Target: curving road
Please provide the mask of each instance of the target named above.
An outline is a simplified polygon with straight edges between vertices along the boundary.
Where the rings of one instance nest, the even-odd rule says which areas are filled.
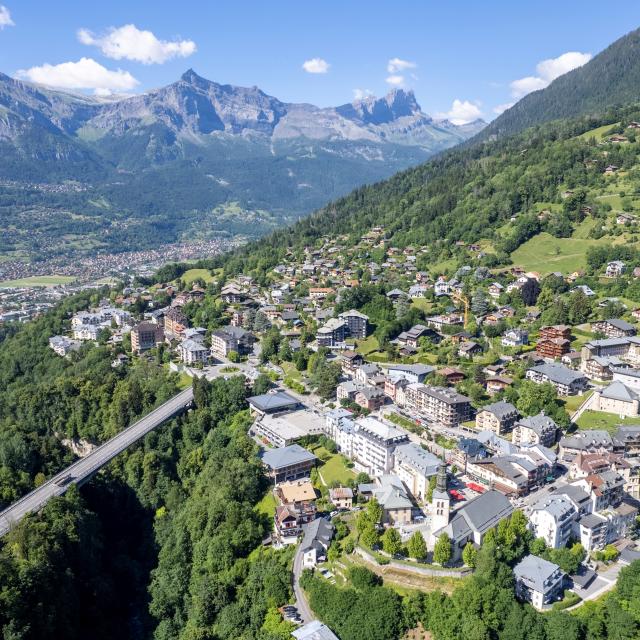
[[[297,547],[293,565],[293,587],[295,599],[295,605],[304,624],[314,621],[315,617],[308,603],[305,593],[299,583],[303,568],[302,542],[300,542]]]
[[[53,497],[63,494],[71,484],[81,484],[92,476],[115,457],[155,428],[189,408],[193,401],[193,389],[189,387],[176,395],[124,430],[114,437],[98,447],[85,457],[77,461],[10,506],[0,513],[0,537],[4,535],[27,514],[41,509]]]

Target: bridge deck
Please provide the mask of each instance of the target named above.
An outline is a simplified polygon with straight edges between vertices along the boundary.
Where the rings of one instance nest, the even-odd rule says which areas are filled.
[[[0,513],[0,537],[4,535],[28,513],[40,510],[52,497],[63,494],[71,484],[79,484],[89,478],[116,456],[158,426],[182,412],[193,402],[193,389],[189,387],[176,395],[124,430],[114,437],[98,447],[87,456],[77,461],[10,506]],[[55,484],[68,476],[68,481],[64,484]]]

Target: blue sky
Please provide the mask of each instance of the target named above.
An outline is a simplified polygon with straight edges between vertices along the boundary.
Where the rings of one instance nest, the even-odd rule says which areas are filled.
[[[175,81],[187,67],[216,82],[248,86],[255,85],[285,101],[308,102],[326,107],[351,101],[356,90],[382,95],[395,85],[413,89],[424,111],[464,121],[478,115],[491,120],[502,105],[509,104],[531,89],[543,86],[560,73],[583,62],[622,35],[640,25],[640,2],[619,0],[613,13],[599,0],[459,2],[349,0],[314,3],[297,0],[226,2],[143,0],[112,0],[108,2],[23,0],[0,0],[0,70],[10,75],[91,93],[138,92]]]

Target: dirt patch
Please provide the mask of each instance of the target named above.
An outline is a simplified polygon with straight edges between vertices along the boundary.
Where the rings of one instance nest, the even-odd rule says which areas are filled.
[[[432,640],[433,636],[431,635],[429,631],[425,630],[419,622],[417,627],[406,632],[402,638],[402,640]]]

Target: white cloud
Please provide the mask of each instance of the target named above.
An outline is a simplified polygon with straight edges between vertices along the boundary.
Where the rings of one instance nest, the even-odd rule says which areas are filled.
[[[128,24],[118,28],[111,28],[105,35],[98,36],[86,29],[80,29],[77,33],[78,39],[82,44],[96,46],[106,57],[118,60],[123,59],[133,60],[145,64],[161,64],[175,57],[188,57],[196,51],[196,43],[190,40],[163,41],[157,38],[151,31],[138,29],[134,24]]]
[[[8,8],[4,5],[0,5],[0,31],[6,26],[13,26],[15,24],[11,18],[10,12]]]
[[[510,83],[511,95],[515,98],[519,98],[534,91],[545,88],[550,83],[540,77],[528,76],[514,81]]]
[[[360,100],[373,95],[373,93],[370,89],[366,89],[356,88],[357,89],[353,89],[353,93],[355,101],[356,100]]]
[[[55,65],[45,64],[24,70],[18,70],[16,76],[37,83],[64,89],[93,89],[99,95],[105,95],[107,91],[114,91],[118,92],[131,90],[140,83],[128,72],[120,69],[113,71],[106,68],[92,59],[83,57],[78,62],[67,62]]]
[[[498,115],[499,115],[508,109],[512,107],[515,103],[513,102],[508,102],[496,106],[493,108],[493,112]]]
[[[482,117],[482,112],[480,108],[480,103],[466,100],[454,99],[451,107],[449,111],[445,113],[438,114],[438,117],[448,119],[455,125],[460,125],[468,123]]]
[[[400,87],[404,85],[404,83],[405,79],[403,75],[391,75],[387,77],[385,81],[389,84],[396,87]]]
[[[303,70],[308,73],[317,74],[323,74],[327,73],[331,65],[324,60],[324,59],[316,57],[305,61],[302,66]]]
[[[513,81],[510,85],[511,93],[514,98],[520,98],[529,93],[546,87],[554,80],[558,77],[589,62],[593,56],[589,53],[573,52],[564,53],[556,58],[547,59],[538,63],[536,67],[537,76],[529,76]]]
[[[408,69],[413,69],[417,67],[416,63],[408,61],[396,57],[389,60],[387,66],[387,71],[391,74],[396,74],[399,72],[404,71]]]

